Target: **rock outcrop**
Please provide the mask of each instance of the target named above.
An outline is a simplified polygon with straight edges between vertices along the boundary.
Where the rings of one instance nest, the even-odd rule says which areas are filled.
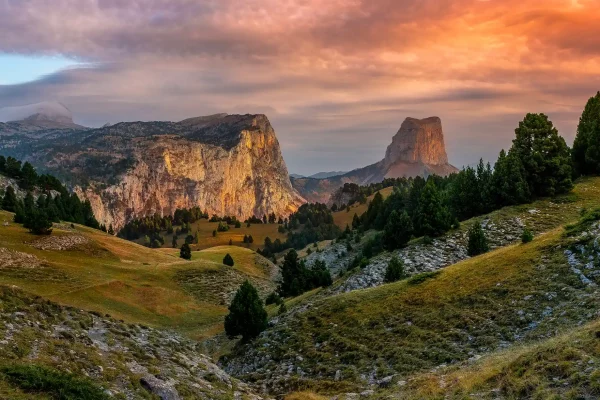
[[[337,176],[329,177],[325,179],[299,178],[292,180],[294,187],[309,201],[327,202],[332,193],[346,183],[355,183],[361,185],[379,182],[386,178],[414,177],[419,176],[426,177],[432,175],[446,176],[458,171],[457,168],[448,163],[441,121],[439,117],[431,117],[422,120],[411,118],[405,120],[387,148],[384,159],[374,164]]]
[[[232,115],[220,114],[211,116],[194,118],[178,122],[143,122],[121,123],[97,129],[53,131],[47,136],[42,134],[30,135],[13,134],[3,143],[11,143],[11,147],[4,147],[4,152],[30,162],[40,169],[49,171],[70,183],[79,196],[90,201],[97,218],[102,224],[111,225],[117,230],[131,219],[157,213],[170,216],[177,208],[199,206],[210,214],[223,215],[234,215],[241,219],[273,213],[285,217],[305,201],[292,187],[275,132],[265,115]]]
[[[434,174],[444,176],[459,171],[455,167],[449,164],[446,152],[441,121],[438,117],[431,117],[421,120],[410,118],[406,119],[388,147],[384,159],[379,164],[385,173],[384,178],[411,177],[422,175],[428,176]]]

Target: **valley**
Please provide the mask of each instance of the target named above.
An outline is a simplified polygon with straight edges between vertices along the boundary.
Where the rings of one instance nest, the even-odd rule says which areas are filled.
[[[414,174],[373,176],[362,186],[350,180],[334,188],[325,204],[307,202],[293,189],[267,118],[260,116],[208,116],[171,123],[151,123],[77,132],[107,153],[116,140],[135,153],[137,144],[163,147],[157,164],[148,164],[150,151],[137,154],[112,176],[98,171],[91,186],[65,186],[52,175],[37,173],[31,163],[0,157],[3,187],[0,216],[0,296],[5,340],[0,342],[0,395],[26,399],[28,395],[70,399],[87,392],[91,398],[228,399],[449,399],[476,398],[503,399],[567,397],[594,398],[600,386],[596,351],[600,274],[600,178],[595,174],[577,174],[567,146],[545,114],[527,114],[516,130],[512,148],[501,151],[494,167],[483,162],[456,172],[446,159],[440,119],[406,120],[379,166],[391,171],[420,169]],[[261,173],[275,167],[277,185],[288,193],[274,204],[260,177],[247,176],[243,191],[256,184],[250,207],[212,209],[216,198],[198,187],[218,178],[188,182],[200,197],[170,200],[169,207],[161,206],[170,189],[156,192],[161,185],[182,187],[172,175],[189,164],[185,148],[179,153],[184,162],[172,170],[170,141],[183,139],[231,152],[219,162],[232,169],[243,147],[260,150],[244,154]],[[145,206],[123,203],[106,215],[107,195],[130,185],[147,187]],[[33,145],[50,157],[47,146],[33,143],[48,136],[33,130],[33,142],[22,139],[22,149]],[[64,163],[56,170],[77,179],[79,160]],[[230,184],[223,180],[209,190],[230,191]],[[130,181],[143,168],[148,181]],[[72,125],[55,133],[72,138]],[[97,154],[88,150],[76,157],[95,158]],[[339,178],[328,176],[324,188]],[[273,144],[265,153],[263,139]],[[564,351],[551,350],[566,343]],[[69,349],[54,357],[56,349]]]

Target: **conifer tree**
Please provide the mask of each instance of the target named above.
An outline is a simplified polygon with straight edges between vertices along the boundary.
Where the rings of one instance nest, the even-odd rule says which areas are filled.
[[[572,189],[572,172],[570,151],[564,139],[559,135],[557,130],[545,114],[527,114],[515,132],[516,136],[509,154],[513,152],[520,160],[524,168],[525,177],[531,193],[536,196],[550,196],[567,192]]]
[[[404,210],[399,213],[394,209],[391,213],[385,226],[382,239],[384,248],[390,251],[404,246],[409,242],[413,233],[413,226],[410,218]]]
[[[416,227],[419,234],[423,236],[437,237],[449,230],[452,224],[450,213],[447,208],[443,203],[442,198],[433,179],[429,179],[423,189],[419,200],[419,204],[416,215]]]
[[[384,278],[384,282],[389,283],[395,282],[400,280],[406,277],[406,272],[405,274],[403,263],[395,256],[393,256],[387,266]]]
[[[180,258],[186,259],[187,260],[191,260],[192,255],[191,254],[191,249],[189,245],[190,244],[184,243],[181,248],[180,251]]]
[[[233,267],[234,265],[234,261],[232,257],[228,252],[224,257],[223,262],[223,264],[229,266]]]
[[[249,281],[245,281],[238,290],[229,308],[229,313],[225,319],[224,325],[227,336],[231,338],[238,336],[242,336],[242,341],[246,342],[258,336],[267,326],[267,315],[256,289],[251,285]]]
[[[15,192],[12,186],[8,186],[6,189],[2,203],[2,209],[3,209],[10,212],[15,212],[17,207],[17,200]]]
[[[475,222],[471,227],[468,234],[468,256],[474,256],[482,254],[489,250],[487,239],[483,230],[479,222]]]
[[[577,134],[573,143],[572,156],[572,160],[575,171],[578,175],[600,174],[600,91],[597,94],[589,99],[581,115],[577,129]]]

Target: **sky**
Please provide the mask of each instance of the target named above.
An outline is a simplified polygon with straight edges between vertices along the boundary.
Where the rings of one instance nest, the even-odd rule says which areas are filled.
[[[382,160],[386,148],[406,117],[423,118],[436,115],[442,119],[449,161],[459,167],[483,160],[494,161],[500,149],[509,147],[519,121],[529,112],[546,112],[570,145],[573,140],[578,119],[587,99],[600,90],[600,0],[132,0],[0,0],[0,107],[22,105],[42,101],[59,101],[72,111],[77,123],[89,126],[132,120],[175,120],[216,113],[266,113],[275,129],[290,172],[304,174],[333,170],[349,170]]]

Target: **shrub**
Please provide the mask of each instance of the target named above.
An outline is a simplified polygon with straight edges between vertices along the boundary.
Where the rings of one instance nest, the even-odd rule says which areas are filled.
[[[396,256],[393,256],[387,266],[384,278],[384,282],[389,283],[395,282],[400,280],[406,277],[406,275],[403,264]]]
[[[228,252],[223,259],[223,264],[233,267],[234,265],[234,261],[232,257]]]
[[[0,368],[1,374],[13,385],[26,392],[48,394],[52,399],[59,400],[108,400],[109,396],[98,386],[86,379],[79,378],[71,374],[65,373],[46,367],[28,364],[26,365],[13,365]]]
[[[479,222],[475,222],[471,227],[468,234],[468,256],[474,256],[482,254],[489,250],[487,239]]]
[[[522,243],[528,243],[532,241],[534,237],[533,233],[527,228],[526,227],[523,231],[521,238],[522,239]]]
[[[265,300],[265,304],[268,305],[275,304],[280,305],[283,301],[283,299],[275,292],[273,292],[269,294]]]

